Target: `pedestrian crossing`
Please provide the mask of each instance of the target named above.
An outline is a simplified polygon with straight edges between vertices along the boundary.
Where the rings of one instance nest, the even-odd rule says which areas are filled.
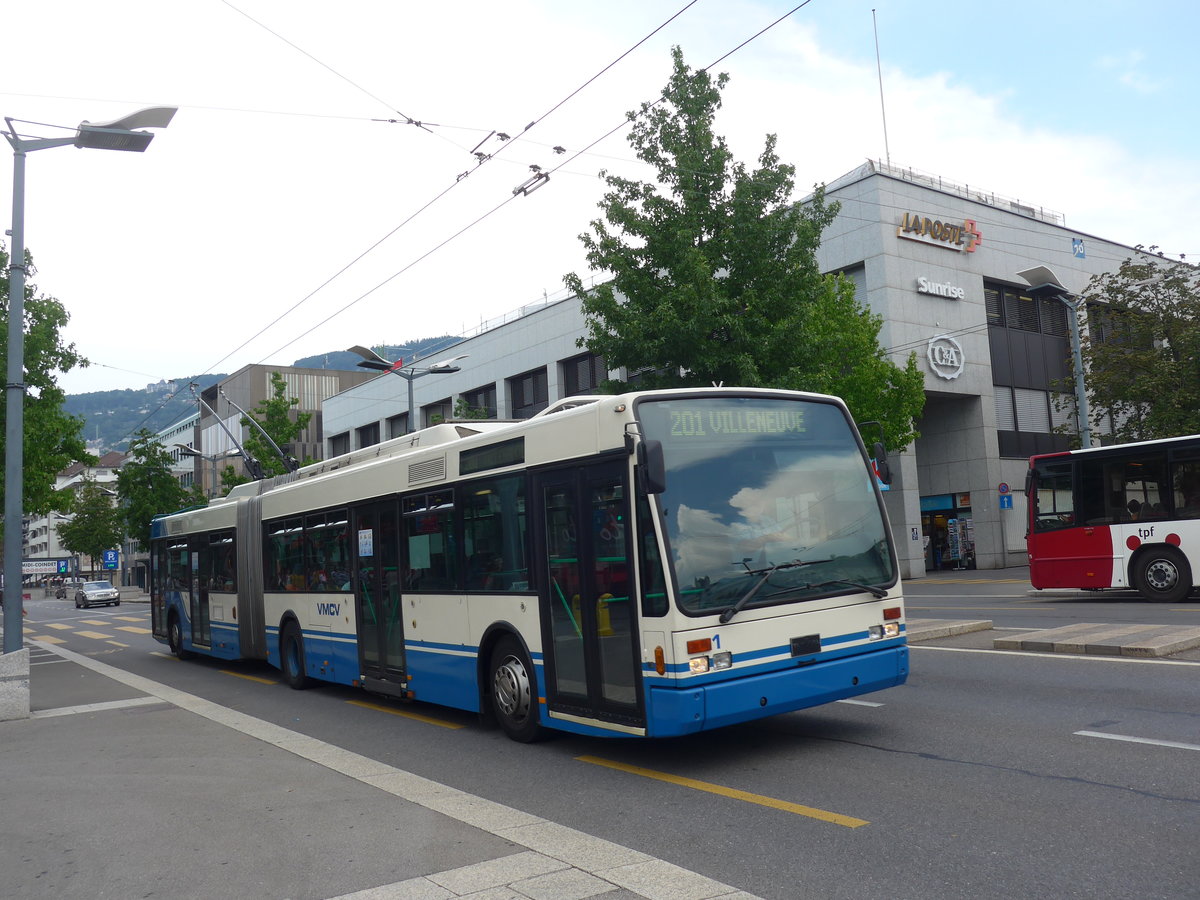
[[[103,619],[91,618],[68,622],[38,623],[25,621],[25,638],[30,641],[53,645],[62,645],[66,643],[65,634],[97,641],[102,641],[122,647],[128,646],[117,639],[125,635],[151,635],[151,629],[145,626],[146,616],[119,615]]]

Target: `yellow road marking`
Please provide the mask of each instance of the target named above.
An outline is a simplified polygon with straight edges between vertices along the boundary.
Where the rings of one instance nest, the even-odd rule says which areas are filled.
[[[135,622],[140,622],[145,621],[145,617],[125,616],[113,617],[122,621]]]
[[[86,624],[98,626],[106,626],[110,624],[110,620],[81,620],[82,624]]]
[[[687,787],[792,813],[851,828],[855,828],[870,824],[868,821],[782,800],[693,779],[591,756],[579,756],[577,760],[681,786]]]
[[[77,635],[93,639],[104,640],[110,639],[110,635],[103,633],[91,631],[77,631]]]
[[[131,626],[118,626],[116,630],[119,630],[136,634],[151,634],[151,630],[143,627]]]
[[[65,640],[52,635],[42,636],[28,635],[29,640],[53,644],[62,644],[66,643]]]
[[[150,655],[158,657],[175,661],[179,661],[177,657],[172,654],[167,653],[159,651],[150,651]]]
[[[70,630],[73,626],[68,624],[60,623],[47,623],[46,626],[47,627],[59,630]]]
[[[276,680],[245,674],[230,670],[220,670],[222,673],[254,682],[267,685],[276,685],[280,682]]]
[[[463,725],[435,718],[421,714],[398,709],[391,707],[364,701],[350,700],[349,704],[423,722],[429,724],[435,725],[450,729],[461,729]]]
[[[129,645],[113,640],[109,640],[108,643],[112,644],[119,647],[127,649]]]

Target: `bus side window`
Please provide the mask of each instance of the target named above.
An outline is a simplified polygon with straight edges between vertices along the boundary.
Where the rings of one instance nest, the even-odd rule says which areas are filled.
[[[1175,463],[1172,468],[1172,490],[1176,518],[1187,519],[1200,518],[1200,460],[1189,460]]]
[[[1072,499],[1072,464],[1068,462],[1048,462],[1038,463],[1036,478],[1035,510],[1033,526],[1035,531],[1047,531],[1069,527],[1075,523],[1075,512]]]

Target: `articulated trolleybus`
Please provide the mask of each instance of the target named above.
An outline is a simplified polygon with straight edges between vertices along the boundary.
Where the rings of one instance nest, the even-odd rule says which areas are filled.
[[[268,661],[296,689],[318,680],[473,711],[498,722],[511,738],[529,742],[550,729],[600,736],[677,736],[795,710],[902,684],[909,668],[895,548],[871,461],[842,401],[833,397],[774,390],[714,388],[569,398],[523,422],[467,421],[438,425],[268,480],[239,486],[209,506],[154,519],[152,563],[152,631],[177,654]]]
[[[1030,520],[1027,535],[1031,584],[1036,588],[1133,588],[1146,599],[1177,603],[1186,597],[1200,577],[1200,435],[1031,456],[1026,488]]]

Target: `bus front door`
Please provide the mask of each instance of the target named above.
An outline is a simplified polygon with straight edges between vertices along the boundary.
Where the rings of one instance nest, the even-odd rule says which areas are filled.
[[[629,504],[627,494],[624,461],[538,472],[534,497],[540,508],[535,537],[544,550],[541,599],[547,706],[551,719],[555,713],[628,725],[636,729],[645,724],[641,698],[633,576],[630,554]]]
[[[385,501],[358,508],[355,514],[355,556],[354,577],[360,670],[365,688],[383,694],[402,696],[407,686],[404,649],[399,562],[399,510],[395,501]]]

